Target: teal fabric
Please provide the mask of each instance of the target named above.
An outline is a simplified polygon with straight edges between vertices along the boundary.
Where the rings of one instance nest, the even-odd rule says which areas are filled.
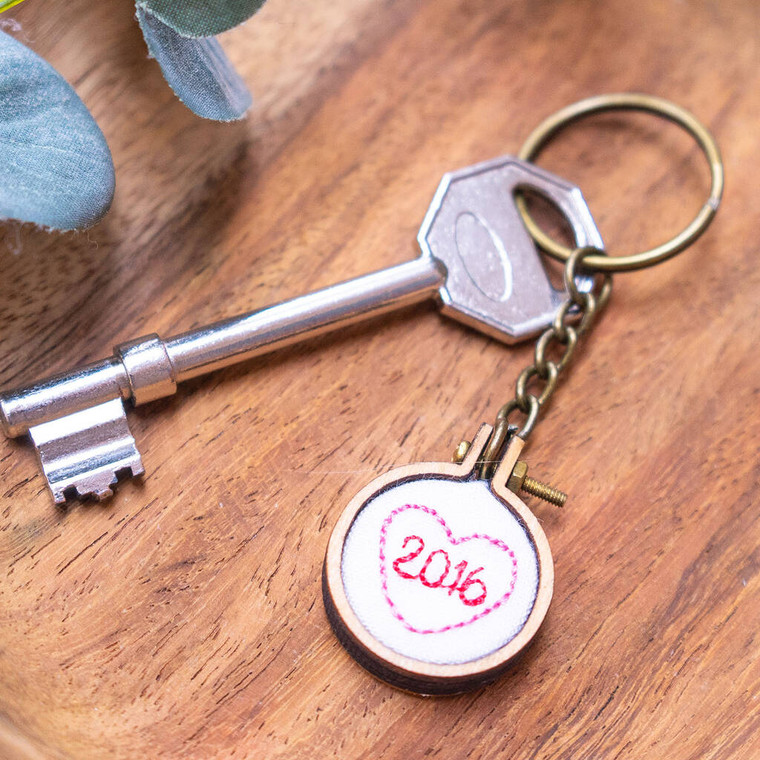
[[[0,219],[15,219],[63,230],[83,228],[93,224],[107,212],[113,198],[115,179],[111,155],[103,135],[85,106],[68,83],[46,62],[13,38],[0,30]]]
[[[222,33],[239,25],[256,13],[264,5],[264,0],[137,0],[138,8],[151,13],[161,21],[179,34],[186,37],[208,37]]]
[[[9,35],[0,30],[0,219],[17,219],[60,230],[81,229],[98,221],[110,207],[114,192],[115,181],[112,157],[102,133],[73,89],[50,65]],[[158,62],[167,81],[182,102],[201,117],[228,122],[242,118],[253,102],[250,94],[213,35],[236,26],[258,11],[265,0],[136,0],[137,16],[150,53]]]
[[[182,102],[198,115],[208,119],[230,121],[242,118],[253,102],[245,84],[227,59],[219,43],[213,38],[191,39],[180,35],[138,4],[137,15],[150,53],[158,62],[167,81]]]

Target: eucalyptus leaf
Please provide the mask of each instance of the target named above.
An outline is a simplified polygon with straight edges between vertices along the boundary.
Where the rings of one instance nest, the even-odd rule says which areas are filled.
[[[190,39],[180,35],[151,13],[137,5],[137,16],[150,53],[158,62],[167,81],[181,101],[199,116],[220,121],[241,119],[253,102],[245,84],[226,57],[220,45],[214,38]]]
[[[182,36],[195,38],[213,36],[238,26],[257,12],[264,5],[264,0],[137,0],[137,7],[149,12]]]
[[[39,225],[64,230],[87,227],[99,220],[108,210],[113,197],[115,181],[113,162],[105,138],[85,106],[72,88],[53,67],[12,37],[0,30],[0,218],[33,222]]]

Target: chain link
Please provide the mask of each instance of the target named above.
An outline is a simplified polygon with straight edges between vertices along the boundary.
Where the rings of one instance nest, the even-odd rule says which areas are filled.
[[[611,294],[612,282],[610,273],[599,273],[591,292],[584,292],[578,289],[576,278],[586,257],[606,255],[604,251],[593,247],[582,247],[575,249],[567,260],[564,270],[564,282],[568,297],[558,308],[551,325],[541,334],[536,343],[533,362],[520,373],[516,382],[514,397],[501,407],[497,414],[493,433],[483,456],[481,477],[488,477],[497,461],[502,447],[512,429],[523,439],[527,438],[534,428],[540,412],[550,400],[556,390],[559,378],[570,362],[578,344],[578,339],[589,331],[599,313],[607,303]],[[510,423],[510,418],[516,411],[526,416],[520,428]]]

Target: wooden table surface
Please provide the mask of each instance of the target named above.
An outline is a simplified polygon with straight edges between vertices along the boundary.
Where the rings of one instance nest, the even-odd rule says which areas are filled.
[[[0,385],[10,385],[109,354],[114,343],[155,331],[165,336],[414,257],[416,232],[442,173],[518,149],[538,120],[583,96],[614,91],[646,91],[691,108],[713,130],[723,151],[728,183],[723,205],[708,233],[686,253],[659,267],[617,277],[612,302],[537,428],[526,453],[532,469],[572,494],[564,511],[531,501],[554,549],[556,594],[543,629],[527,656],[495,685],[454,698],[423,699],[394,690],[366,675],[342,649],[328,627],[320,596],[320,569],[330,530],[353,492],[393,465],[444,459],[511,395],[515,377],[531,358],[531,345],[507,348],[420,306],[181,386],[176,396],[130,414],[147,471],[142,483],[125,483],[111,502],[55,509],[27,442],[0,442],[0,758],[594,758],[749,759],[760,756],[760,523],[757,506],[760,427],[760,265],[757,251],[760,88],[760,10],[755,2],[444,0],[347,0],[319,4],[271,0],[257,17],[222,40],[257,100],[247,121],[227,126],[201,121],[178,103],[147,54],[129,2],[28,1],[10,13],[23,27],[19,35],[71,80],[103,128],[114,154],[118,187],[112,211],[98,227],[81,234],[57,235],[12,224],[0,226]],[[699,152],[678,129],[650,117],[607,116],[580,123],[545,151],[539,162],[582,186],[612,255],[659,243],[686,224],[706,197],[708,174]]]

